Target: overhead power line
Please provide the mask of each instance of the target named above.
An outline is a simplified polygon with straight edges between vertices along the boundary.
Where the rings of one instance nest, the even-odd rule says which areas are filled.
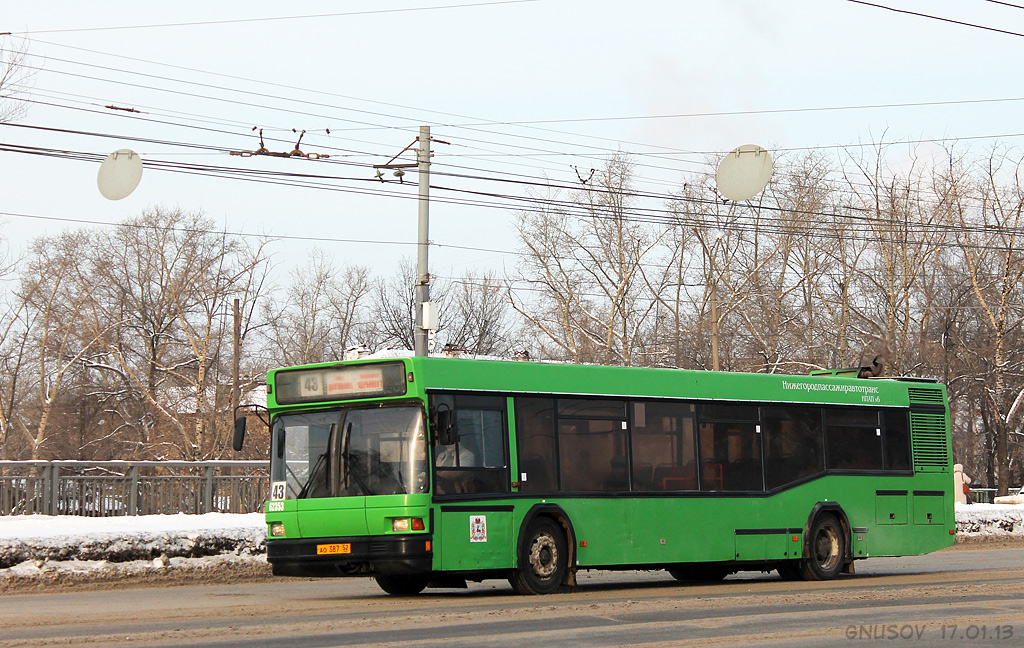
[[[29,35],[53,33],[85,32],[142,29],[187,27],[217,25],[266,22],[369,15],[417,12],[478,7],[536,2],[540,0],[496,0],[494,1],[393,9],[386,9],[331,13],[297,15],[273,17],[232,19],[167,23],[145,24],[40,30],[16,31],[9,33],[21,35]]]
[[[566,124],[596,122],[631,121],[739,116],[821,112],[923,107],[947,106],[1024,101],[1024,97],[1003,98],[884,103],[870,104],[858,104],[810,107],[776,108],[769,109],[660,114],[551,119],[438,124],[442,126],[456,127],[505,125],[510,126],[522,126],[544,124]]]
[[[465,128],[488,134],[489,139],[463,137],[459,144],[468,151],[464,153],[452,152],[448,157],[465,157],[472,158],[503,157],[502,164],[523,167],[530,167],[548,170],[560,175],[567,171],[563,166],[552,166],[551,159],[570,158],[592,161],[604,161],[606,156],[612,150],[606,146],[581,145],[592,151],[571,151],[564,147],[580,146],[574,143],[547,138],[533,138],[502,132],[497,132],[476,126],[452,124],[451,128]],[[708,168],[709,160],[690,160],[681,158],[697,155],[711,156],[722,155],[725,151],[684,151],[674,147],[634,142],[621,142],[649,148],[657,149],[661,152],[640,151],[631,151],[630,155],[637,160],[637,167],[677,173],[681,172],[679,164],[704,169]],[[888,145],[933,142],[938,143],[971,139],[992,139],[1002,137],[1019,137],[1021,133],[1009,133],[1005,134],[958,137],[928,138],[884,143]],[[403,128],[385,124],[370,124],[326,114],[314,115],[306,111],[301,111],[301,115],[346,121],[357,124],[354,128],[333,128],[337,131],[346,131],[376,129],[399,130]],[[856,144],[834,144],[809,147],[793,147],[772,149],[780,152],[843,149],[876,146],[875,143],[858,143]],[[973,100],[949,100],[929,102],[917,102],[923,105],[952,105],[978,103],[992,103],[1010,101],[1022,101],[1024,97],[1018,98],[1011,97]],[[882,104],[856,106],[812,107],[804,108],[778,109],[783,112],[798,111],[836,110],[890,106],[910,106],[914,103]],[[509,144],[493,142],[494,137],[521,139],[527,139],[555,146],[545,146],[512,144],[518,151],[507,152]],[[479,124],[506,124],[563,134],[575,137],[593,137],[556,130],[527,125],[520,122],[488,122],[479,120]],[[128,74],[141,74],[134,71],[94,65],[75,60],[50,59],[71,64],[84,65],[113,72]],[[197,84],[192,81],[159,75],[142,75],[152,78],[219,89],[229,89],[221,85]],[[216,101],[270,109],[272,106],[261,106],[229,99],[195,94],[194,96]],[[395,115],[373,111],[359,110],[357,112],[387,119],[406,119]],[[340,150],[350,155],[380,155],[374,152],[330,147],[323,147],[335,150]],[[262,96],[283,101],[298,101],[297,97],[263,94]],[[382,143],[356,140],[346,137],[347,141],[372,146],[387,146]],[[660,185],[670,185],[675,184],[664,179],[646,178],[650,182]],[[348,111],[352,109],[332,104],[316,104],[336,110]],[[135,84],[136,87],[180,93],[143,84]],[[265,82],[211,73],[221,77],[238,78],[249,82],[265,84]],[[120,83],[112,79],[105,79],[84,75],[76,75],[85,78]],[[505,152],[487,148],[487,144],[493,147],[507,147]],[[140,115],[121,115],[126,118],[143,119]],[[653,164],[652,161],[661,159],[670,164]],[[393,105],[405,109],[419,110],[412,107]],[[523,164],[529,160],[532,160],[540,164]],[[331,93],[318,93],[331,96],[344,96]],[[369,101],[356,97],[347,97],[360,101]],[[310,92],[320,92],[299,88],[295,89]],[[740,114],[745,111],[732,111],[732,114]],[[83,51],[94,52],[80,48],[71,48]],[[105,99],[98,104],[103,105],[109,99]],[[156,62],[146,61],[155,65],[161,64]],[[179,68],[197,72],[203,71]],[[102,52],[95,52],[100,54],[109,55]],[[277,86],[282,84],[267,84]],[[696,116],[702,113],[692,113]],[[57,71],[62,74],[70,73]],[[168,66],[176,68],[180,66]]]
[[[129,59],[154,65],[248,82],[397,108],[473,120],[460,122],[411,118],[375,111],[342,107],[335,104],[312,104],[381,117],[407,120],[405,125],[370,124],[365,122],[353,122],[357,126],[335,130],[396,129],[407,130],[421,123],[429,123],[437,127],[462,128],[496,126],[515,126],[586,139],[606,140],[608,138],[553,129],[539,128],[540,124],[565,124],[612,121],[674,119],[781,114],[794,114],[816,112],[973,105],[1024,101],[1024,97],[940,100],[929,101],[780,108],[756,110],[720,111],[647,115],[608,116],[531,120],[504,120],[498,121],[373,100],[352,96],[202,70],[138,58],[118,56],[119,60]],[[157,75],[145,74],[127,70],[51,57],[51,60],[101,69],[206,87],[225,89],[222,85],[212,85]],[[620,143],[672,152],[673,155],[723,154],[727,151],[683,151],[662,145],[627,141]],[[51,45],[108,56],[115,56],[106,52],[41,41]],[[852,146],[847,143],[814,147],[795,147],[787,150],[803,150]],[[294,101],[295,97],[284,97],[261,93],[263,97]],[[590,148],[605,151],[612,150],[605,146]],[[503,132],[504,137],[518,137]],[[494,131],[484,131],[494,135]]]
[[[508,210],[514,207],[523,212],[536,212],[559,208],[576,217],[605,220],[621,219],[625,221],[686,228],[707,227],[708,218],[723,219],[715,227],[724,231],[786,235],[840,240],[877,241],[879,236],[902,241],[906,245],[935,245],[941,247],[962,247],[1003,250],[1005,245],[959,241],[929,241],[926,236],[929,231],[955,231],[959,233],[982,233],[987,236],[999,233],[981,225],[967,227],[893,219],[879,219],[873,210],[846,205],[843,212],[793,209],[774,205],[751,205],[749,215],[702,213],[699,207],[717,205],[717,201],[689,198],[684,201],[698,206],[698,211],[682,213],[670,208],[631,207],[620,213],[602,205],[585,208],[575,202],[478,191],[433,185],[434,189],[449,194],[436,198],[440,202]],[[279,172],[151,160],[146,163],[148,167],[173,172],[227,178],[247,181],[416,200],[416,195],[391,182],[387,188],[380,187],[371,179]],[[0,144],[0,151],[23,153],[97,162],[103,156],[96,154]],[[336,185],[337,181],[358,181],[363,187]],[[624,197],[646,197],[640,193],[628,192]],[[847,221],[850,226],[837,229],[836,222]],[[817,217],[804,220],[793,220],[794,215]],[[1008,234],[1019,233],[1015,228],[1000,228]],[[479,250],[505,254],[505,250]],[[462,199],[449,196],[469,196]]]
[[[985,0],[988,2],[999,5],[1020,9],[1024,9],[1024,6],[998,0]]]
[[[910,15],[973,28],[1019,37],[1024,37],[1024,33],[1016,32],[963,21],[956,20],[929,14],[911,11],[865,1],[863,0],[846,0],[855,4],[863,5],[886,10],[901,14]]]

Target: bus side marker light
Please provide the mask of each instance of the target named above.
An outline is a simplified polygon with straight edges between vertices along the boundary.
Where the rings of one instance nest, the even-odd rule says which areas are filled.
[[[799,541],[799,536],[797,535],[793,535],[792,537],[792,541],[797,542]]]
[[[425,544],[425,550],[429,552],[430,550],[431,552],[431,541],[427,540]]]
[[[584,548],[587,547],[587,541],[585,540],[581,540],[580,543],[580,547]]]
[[[955,535],[955,529],[949,529],[949,534],[951,535]]]

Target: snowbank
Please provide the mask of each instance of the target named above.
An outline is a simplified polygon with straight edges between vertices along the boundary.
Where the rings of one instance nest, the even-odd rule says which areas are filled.
[[[184,573],[193,572],[258,571],[266,568],[264,514],[214,514],[200,515],[161,515],[101,518],[32,515],[0,517],[0,592],[26,582],[70,582],[93,579],[109,580],[133,576],[145,577],[172,572]]]
[[[957,504],[955,508],[957,537],[1010,537],[1014,536],[1024,538],[1024,505],[982,504]]]

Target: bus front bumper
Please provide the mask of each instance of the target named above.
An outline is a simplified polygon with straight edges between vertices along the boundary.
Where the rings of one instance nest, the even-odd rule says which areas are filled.
[[[267,557],[274,575],[295,576],[339,576],[381,574],[402,574],[425,573],[432,571],[432,537],[429,533],[400,536],[391,535],[385,536],[333,537],[306,539],[267,539]]]

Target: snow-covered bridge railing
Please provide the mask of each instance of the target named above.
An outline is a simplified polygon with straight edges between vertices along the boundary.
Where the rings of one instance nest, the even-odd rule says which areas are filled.
[[[0,515],[27,514],[102,516],[219,512],[244,513],[260,511],[267,496],[269,463],[261,461],[0,461]]]

